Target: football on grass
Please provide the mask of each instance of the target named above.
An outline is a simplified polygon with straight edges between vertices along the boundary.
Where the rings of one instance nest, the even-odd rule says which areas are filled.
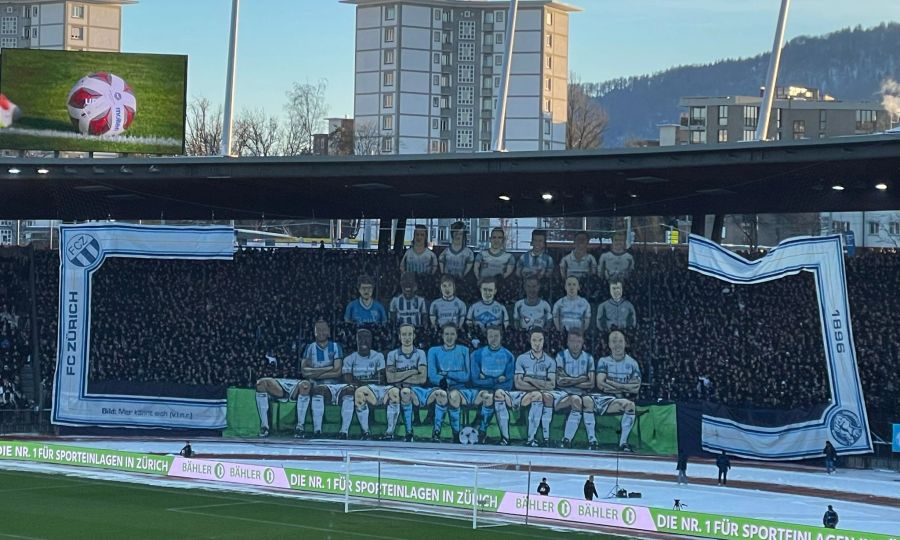
[[[136,112],[136,99],[130,86],[119,76],[106,72],[96,72],[83,77],[75,83],[68,95],[67,102],[68,111],[73,125],[80,133],[87,135],[119,135],[126,131],[133,122]]]

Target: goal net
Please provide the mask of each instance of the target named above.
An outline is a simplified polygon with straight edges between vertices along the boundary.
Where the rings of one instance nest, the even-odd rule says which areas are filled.
[[[490,487],[492,478],[497,478],[489,472],[505,469],[507,464],[473,464],[445,461],[414,459],[381,453],[346,453],[343,466],[344,512],[368,511],[382,509],[431,513],[447,518],[471,520],[472,528],[504,525],[508,523],[507,519],[500,521],[496,513],[505,491]]]

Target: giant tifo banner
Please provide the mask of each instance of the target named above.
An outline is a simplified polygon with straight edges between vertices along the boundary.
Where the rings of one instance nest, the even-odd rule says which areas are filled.
[[[192,227],[144,226],[121,224],[86,224],[60,227],[60,274],[58,356],[52,408],[52,422],[59,425],[83,426],[200,429],[220,429],[226,427],[226,399],[198,399],[110,394],[90,394],[88,388],[91,323],[91,283],[93,275],[108,257],[161,259],[232,260],[234,246],[234,232],[230,227]]]
[[[785,240],[759,260],[749,261],[700,236],[691,235],[689,242],[689,269],[730,283],[741,284],[757,284],[804,272],[811,272],[815,278],[824,351],[823,363],[828,372],[830,384],[830,402],[819,417],[774,427],[753,425],[738,419],[704,415],[702,419],[702,445],[705,450],[716,452],[723,450],[740,456],[772,460],[799,459],[823,456],[824,441],[830,440],[841,454],[871,453],[873,448],[858,370],[850,318],[841,236],[802,237]]]
[[[865,532],[829,529],[820,527],[714,514],[680,511],[574,498],[543,496],[481,488],[475,494],[472,487],[352,474],[266,466],[211,460],[196,459],[30,442],[9,441],[0,443],[0,460],[49,463],[208,481],[341,496],[347,494],[353,498],[376,499],[412,504],[472,510],[475,496],[481,512],[514,516],[525,516],[571,524],[590,525],[727,540],[900,540],[900,536]]]

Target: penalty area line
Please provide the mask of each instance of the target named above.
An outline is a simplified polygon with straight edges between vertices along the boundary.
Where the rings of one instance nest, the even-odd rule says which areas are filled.
[[[219,514],[178,509],[168,509],[171,511],[178,513],[210,517],[218,519],[228,519],[270,525],[330,533],[334,534],[338,533],[343,536],[347,536],[376,539],[379,540],[396,540],[396,537],[391,537],[351,531],[340,530],[304,525],[236,516],[224,515]]]

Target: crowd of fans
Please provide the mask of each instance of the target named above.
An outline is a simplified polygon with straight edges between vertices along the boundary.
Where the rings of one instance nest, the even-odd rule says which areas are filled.
[[[26,408],[31,404],[22,391],[21,372],[29,358],[28,340],[29,318],[23,314],[28,313],[28,282],[29,260],[13,251],[0,250],[0,411]]]
[[[356,324],[344,322],[345,305],[357,298],[357,277],[364,274],[373,277],[376,297],[386,308],[400,289],[400,255],[354,250],[296,249],[242,249],[228,262],[162,261],[110,258],[93,277],[90,381],[126,381],[252,387],[260,376],[297,377],[299,351],[313,339],[313,323],[320,318],[330,323],[334,337],[348,352],[354,349]],[[687,251],[663,247],[631,250],[634,266],[624,282],[624,297],[634,305],[636,327],[625,328],[629,352],[641,365],[644,384],[639,401],[705,400],[735,407],[789,408],[822,406],[829,398],[814,280],[806,273],[757,286],[732,285],[687,270]],[[900,327],[894,319],[900,307],[900,255],[869,251],[847,259],[850,302],[860,369],[870,417],[900,418],[900,407],[894,397],[900,385],[900,373],[895,363],[900,354]],[[58,253],[37,252],[37,294],[42,364],[48,381],[55,363]],[[19,305],[0,314],[0,357],[4,362],[4,381],[14,381],[29,342],[10,320],[24,309]],[[605,333],[596,328],[597,306],[611,297],[606,277],[593,275],[581,279],[581,295],[591,303],[593,318],[586,336],[586,348],[598,358],[607,355]],[[497,297],[513,315],[513,304],[524,296],[522,279],[514,274],[500,282]],[[551,304],[566,294],[559,269],[541,280],[541,297]],[[374,349],[385,352],[397,346],[395,325],[374,325]],[[439,274],[418,275],[418,294],[430,301],[440,296]],[[504,345],[516,354],[529,350],[525,331],[513,325],[505,332]],[[468,305],[480,298],[471,272],[457,287],[458,296]],[[417,344],[424,348],[440,343],[436,329],[429,326],[418,331]],[[552,327],[547,334],[547,348],[554,354],[565,345],[565,334]],[[486,342],[477,329],[461,331],[460,343]],[[0,306],[19,296],[12,286],[0,293]],[[556,264],[570,250],[549,250]]]

